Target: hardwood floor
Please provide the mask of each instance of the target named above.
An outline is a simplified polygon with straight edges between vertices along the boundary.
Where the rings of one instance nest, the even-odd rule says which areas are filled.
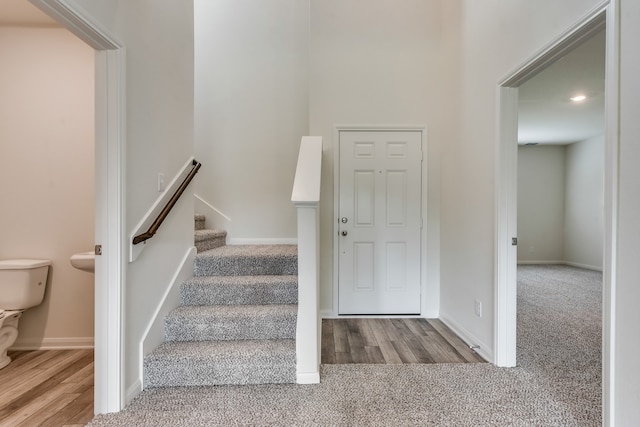
[[[93,418],[94,384],[93,380],[94,358],[94,350],[42,350],[38,351],[10,351],[11,363],[0,371],[0,427],[47,426],[83,426]]]
[[[473,351],[445,325],[437,319],[411,318],[350,318],[346,319],[323,319],[322,324],[322,344],[321,363],[326,364],[342,364],[359,363],[382,364],[425,363],[476,363],[485,361]]]

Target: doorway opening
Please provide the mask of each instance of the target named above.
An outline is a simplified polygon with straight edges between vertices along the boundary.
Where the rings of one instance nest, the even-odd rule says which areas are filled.
[[[599,156],[604,159],[603,221],[602,288],[602,340],[601,351],[602,371],[603,419],[609,419],[611,405],[610,382],[611,356],[610,337],[613,332],[611,318],[613,275],[612,268],[615,264],[615,223],[613,215],[616,197],[617,141],[616,133],[618,68],[616,47],[618,26],[614,6],[606,3],[585,16],[582,21],[567,31],[524,65],[499,83],[499,140],[496,168],[496,206],[495,227],[496,231],[495,278],[496,287],[495,300],[496,308],[495,345],[496,365],[505,367],[516,366],[516,325],[517,289],[516,285],[518,252],[517,191],[518,121],[517,117],[519,88],[527,81],[561,59],[567,53],[578,47],[602,30],[606,33],[605,63],[606,75],[604,85],[606,92],[605,109],[604,144]],[[528,252],[528,246],[519,248]]]
[[[123,370],[121,357],[122,337],[122,284],[124,280],[123,183],[125,128],[125,95],[124,86],[125,66],[123,45],[107,31],[98,27],[95,19],[77,4],[70,4],[63,0],[29,0],[34,5],[95,50],[95,243],[101,245],[101,255],[95,257],[94,288],[95,304],[94,351],[95,355],[94,374],[94,410],[96,414],[119,411],[124,405],[124,393],[122,383]]]

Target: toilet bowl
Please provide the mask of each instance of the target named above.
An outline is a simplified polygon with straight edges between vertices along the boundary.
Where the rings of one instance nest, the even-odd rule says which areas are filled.
[[[7,355],[7,350],[15,341],[18,335],[18,322],[23,312],[27,309],[40,304],[44,296],[50,261],[46,260],[16,259],[0,261],[0,369],[8,365],[11,360]]]

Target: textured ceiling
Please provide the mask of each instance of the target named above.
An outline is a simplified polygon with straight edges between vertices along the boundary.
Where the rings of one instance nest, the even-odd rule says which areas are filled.
[[[575,48],[556,62],[520,86],[519,91],[519,112],[518,137],[519,143],[539,143],[568,144],[586,139],[604,132],[605,59],[605,32],[602,30]],[[578,94],[587,95],[588,99],[580,103],[574,103],[569,98]]]

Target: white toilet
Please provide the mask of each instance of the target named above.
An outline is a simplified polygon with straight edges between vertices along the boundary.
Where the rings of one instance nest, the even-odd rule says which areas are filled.
[[[52,261],[46,260],[18,259],[14,260],[0,260],[0,370],[8,365],[11,360],[7,355],[7,349],[12,346],[18,335],[18,322],[24,310],[40,304],[44,296],[48,273]]]

